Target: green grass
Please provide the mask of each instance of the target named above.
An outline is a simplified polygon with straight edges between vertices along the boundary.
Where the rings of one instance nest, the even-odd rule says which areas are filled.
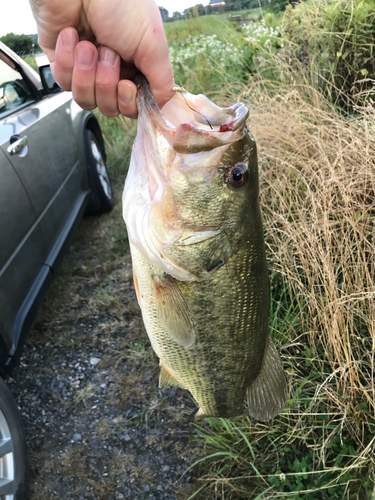
[[[163,24],[167,37],[169,43],[179,43],[185,41],[189,36],[193,36],[203,35],[208,36],[215,35],[221,39],[231,43],[237,43],[241,37],[241,25],[262,20],[267,15],[268,9],[266,8],[246,9],[242,11],[236,11],[220,14],[197,17],[193,17],[189,19]],[[275,15],[273,16],[277,24],[281,21],[281,14]]]
[[[165,31],[169,42],[172,43],[178,43],[186,40],[188,36],[208,35],[206,36],[216,35],[222,39],[231,42],[236,42],[240,38],[237,23],[230,21],[228,15],[224,14],[219,15],[212,15],[178,21],[171,23],[164,24]]]
[[[79,405],[82,401],[83,402],[85,403],[88,398],[92,397],[97,389],[97,388],[94,384],[90,383],[88,383],[85,387],[76,391],[75,396],[75,404]]]
[[[39,72],[39,69],[37,63],[36,65],[35,57],[33,56],[25,56],[23,59],[26,63],[32,67],[36,72]]]
[[[131,120],[123,116],[116,118],[107,118],[97,111],[95,113],[100,125],[105,140],[109,169],[112,179],[116,181],[124,182],[126,173],[129,165],[132,145],[135,137],[137,124],[135,120]],[[125,238],[125,243],[127,246],[127,239],[125,234],[119,236],[119,244],[123,243]]]

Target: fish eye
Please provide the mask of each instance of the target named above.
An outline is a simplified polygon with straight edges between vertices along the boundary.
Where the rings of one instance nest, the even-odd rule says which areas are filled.
[[[228,179],[231,184],[236,187],[240,187],[241,186],[246,182],[247,178],[247,166],[243,163],[237,163],[237,164],[233,166],[230,170]]]

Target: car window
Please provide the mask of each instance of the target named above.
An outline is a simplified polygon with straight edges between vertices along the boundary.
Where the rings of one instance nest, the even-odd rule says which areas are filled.
[[[10,66],[10,64],[4,60],[0,52],[0,117],[22,106],[26,103],[34,100],[33,94],[24,79],[20,72]]]

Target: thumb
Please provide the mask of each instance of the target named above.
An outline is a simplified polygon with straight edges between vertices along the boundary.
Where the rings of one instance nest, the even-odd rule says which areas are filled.
[[[169,58],[168,44],[162,23],[160,17],[160,22],[155,23],[147,29],[135,56],[134,63],[137,68],[142,72],[149,82],[152,94],[159,107],[163,107],[174,95],[173,88],[175,84],[172,67]]]

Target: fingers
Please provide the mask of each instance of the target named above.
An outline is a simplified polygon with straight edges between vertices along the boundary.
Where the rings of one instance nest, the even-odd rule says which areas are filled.
[[[102,46],[99,50],[99,58],[96,72],[95,89],[96,103],[100,111],[107,116],[117,116],[119,112],[117,101],[117,86],[119,82],[120,74],[120,57],[116,52],[106,47]]]
[[[130,118],[137,118],[138,114],[136,102],[137,89],[135,83],[129,80],[121,80],[118,84],[118,106],[121,113]]]
[[[104,46],[100,47],[99,52],[91,42],[85,41],[79,42],[77,31],[73,28],[65,28],[60,34],[57,41],[55,53],[55,62],[51,65],[56,81],[64,90],[73,92],[74,100],[84,109],[93,109],[97,106],[103,114],[110,117],[117,116],[120,112],[129,117],[137,118],[136,95],[136,85],[129,80],[123,80],[119,82],[121,58],[115,51]]]
[[[77,43],[74,56],[74,66],[72,76],[72,90],[75,101],[83,108],[90,110],[96,108],[95,87],[96,70],[98,58],[98,52],[95,46],[91,42],[85,41]]]
[[[61,88],[67,91],[70,91],[72,87],[72,76],[74,65],[74,57],[75,49],[79,41],[78,32],[73,28],[65,28],[60,33],[57,40],[54,58],[56,59],[52,68],[55,79]]]

